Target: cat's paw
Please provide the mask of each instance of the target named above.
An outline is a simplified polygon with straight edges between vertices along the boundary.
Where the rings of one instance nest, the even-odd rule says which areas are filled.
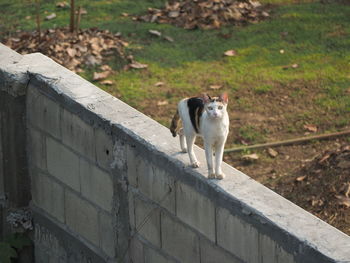
[[[187,148],[184,148],[180,151],[183,153],[187,153]]]
[[[217,176],[213,173],[209,173],[208,175],[208,179],[215,179],[216,177]]]
[[[216,179],[221,180],[225,178],[225,174],[221,173],[222,174],[217,174],[216,177]]]
[[[191,164],[192,168],[198,168],[200,164],[197,160],[196,162],[194,162]]]

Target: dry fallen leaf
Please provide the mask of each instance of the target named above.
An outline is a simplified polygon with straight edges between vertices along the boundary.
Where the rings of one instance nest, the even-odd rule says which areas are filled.
[[[168,101],[164,100],[165,101],[159,101],[157,102],[157,106],[163,106],[168,105]]]
[[[61,8],[65,8],[69,7],[68,3],[65,1],[61,2],[58,2],[56,5],[56,7]]]
[[[81,15],[86,15],[88,13],[86,9],[82,8],[79,10],[80,9],[76,10],[76,14],[78,14],[80,12]]]
[[[319,161],[319,163],[322,163],[330,157],[330,154],[327,154],[323,156]]]
[[[56,18],[56,14],[54,13],[51,14],[45,17],[45,20],[51,20],[55,18]]]
[[[106,78],[110,75],[111,72],[109,71],[105,71],[103,72],[94,72],[93,75],[93,80],[100,80]]]
[[[136,69],[143,69],[148,67],[148,66],[147,64],[143,64],[135,61],[133,63],[129,64],[130,67]]]
[[[274,158],[278,155],[278,152],[271,148],[268,148],[267,150],[269,155]]]
[[[160,37],[162,34],[162,33],[156,30],[149,30],[149,33],[156,36]]]
[[[305,127],[303,128],[310,132],[317,132],[317,126],[316,126],[312,124],[306,124],[302,127]]]
[[[101,65],[100,68],[102,71],[112,71],[112,68],[108,65],[104,64],[106,65]]]
[[[237,54],[238,53],[234,50],[229,50],[225,52],[224,55],[227,56],[236,56]]]
[[[295,179],[296,181],[300,182],[304,180],[307,176],[308,175],[302,175],[304,176],[300,176]]]
[[[164,36],[163,38],[168,41],[170,42],[174,42],[174,39],[172,37],[168,36]]]
[[[347,183],[347,185],[344,192],[346,192],[343,194],[347,197],[349,197],[350,191],[350,183]]]
[[[77,52],[76,53],[76,49],[71,48],[67,48],[66,51],[70,57],[74,57],[75,56]]]
[[[102,60],[99,58],[93,55],[87,55],[85,59],[85,64],[89,66],[93,66],[101,64]]]
[[[213,90],[217,90],[222,88],[222,86],[220,85],[211,85],[210,84],[209,89]]]
[[[105,85],[112,85],[115,83],[111,80],[103,80],[99,82],[102,84]]]
[[[250,161],[255,161],[259,159],[259,156],[255,153],[252,154],[244,155],[242,157],[243,160]]]
[[[172,11],[170,12],[169,12],[168,16],[171,18],[175,18],[179,16],[180,14],[180,12],[178,11]]]
[[[348,209],[350,206],[350,198],[345,196],[337,195],[334,196],[338,199],[337,203],[340,205],[346,206]]]
[[[159,87],[164,85],[164,82],[158,82],[154,84],[154,86]]]

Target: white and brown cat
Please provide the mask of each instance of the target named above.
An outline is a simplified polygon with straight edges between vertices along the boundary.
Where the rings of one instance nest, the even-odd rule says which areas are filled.
[[[170,129],[173,136],[176,137],[176,134],[179,134],[180,140],[180,145],[182,152],[188,152],[191,164],[195,168],[199,167],[199,163],[194,153],[193,146],[197,135],[203,138],[208,170],[208,178],[224,179],[224,175],[221,169],[224,147],[229,131],[229,117],[227,111],[228,95],[225,93],[220,96],[211,98],[208,94],[201,97],[185,98],[179,102],[177,111],[172,120]],[[179,128],[178,125],[181,118],[183,128]],[[215,161],[213,167],[213,152],[215,155]]]

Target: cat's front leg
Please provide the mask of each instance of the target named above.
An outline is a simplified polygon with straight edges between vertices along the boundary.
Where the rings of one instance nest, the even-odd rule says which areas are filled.
[[[222,179],[225,177],[224,173],[223,173],[221,168],[223,157],[224,147],[224,143],[220,143],[215,146],[215,175],[217,179]]]
[[[213,152],[212,145],[208,143],[205,143],[204,148],[205,146],[205,151],[207,164],[208,170],[208,178],[210,179],[214,179],[215,177],[215,175],[213,167]]]

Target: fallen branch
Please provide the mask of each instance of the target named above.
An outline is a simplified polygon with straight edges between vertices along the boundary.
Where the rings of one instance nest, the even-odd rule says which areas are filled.
[[[71,0],[70,3],[70,9],[71,7],[70,14],[70,32],[73,33],[75,29],[75,0]]]
[[[82,11],[82,7],[80,6],[79,5],[76,19],[76,26],[75,24],[76,28],[76,32],[79,32],[80,23],[81,19]]]
[[[263,148],[280,146],[298,144],[313,140],[321,140],[348,135],[350,135],[350,130],[346,130],[348,131],[344,131],[326,134],[311,136],[299,138],[291,139],[283,141],[279,141],[270,143],[259,144],[247,146],[226,149],[225,148],[224,153],[236,152],[253,149],[258,149]]]
[[[38,36],[38,42],[41,42],[41,33],[40,16],[40,2],[41,1],[37,0],[35,2],[36,21]]]

